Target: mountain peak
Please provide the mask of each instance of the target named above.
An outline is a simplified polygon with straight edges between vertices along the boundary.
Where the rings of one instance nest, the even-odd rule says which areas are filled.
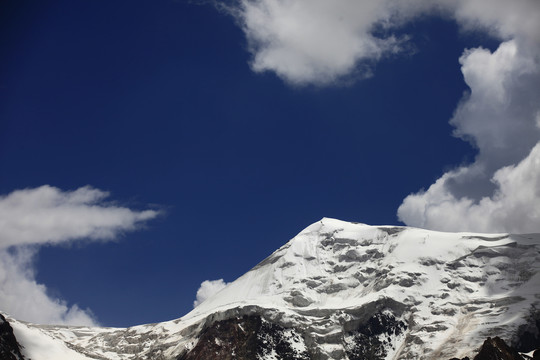
[[[217,339],[222,342],[249,341],[258,346],[243,348],[247,355],[251,351],[270,351],[260,336],[277,343],[288,341],[285,353],[293,355],[295,349],[302,349],[295,358],[346,359],[366,359],[368,355],[375,359],[434,359],[470,356],[488,336],[499,336],[515,346],[523,334],[538,340],[540,297],[540,234],[519,235],[499,234],[448,233],[398,226],[374,226],[324,218],[308,227],[248,272],[180,319],[169,322],[126,329],[108,329],[70,330],[65,328],[47,329],[47,335],[57,339],[69,339],[70,349],[80,348],[90,355],[97,357],[121,351],[117,358],[132,359],[133,348],[128,346],[118,351],[118,344],[133,336],[146,339],[139,351],[141,359],[154,359],[157,349],[165,359],[199,353],[205,353],[208,344],[197,347],[203,333],[220,333],[215,326],[235,332],[235,340]],[[261,333],[254,338],[241,333],[247,325]],[[260,359],[275,359],[261,355]]]

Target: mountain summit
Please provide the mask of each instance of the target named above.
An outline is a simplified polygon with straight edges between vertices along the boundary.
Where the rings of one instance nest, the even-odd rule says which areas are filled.
[[[311,225],[244,275],[179,319],[162,323],[136,326],[128,329],[49,326],[29,324],[8,318],[25,357],[33,360],[90,359],[262,359],[444,359],[474,357],[487,337],[498,337],[520,352],[529,352],[539,347],[540,303],[540,234],[513,235],[509,234],[446,233],[397,226],[372,226],[325,218]]]

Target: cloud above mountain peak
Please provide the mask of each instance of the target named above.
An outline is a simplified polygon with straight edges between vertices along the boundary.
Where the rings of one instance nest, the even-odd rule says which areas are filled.
[[[434,0],[370,0],[366,1],[340,0],[329,2],[322,0],[237,0],[229,9],[243,29],[252,55],[251,66],[255,72],[273,72],[286,82],[295,86],[327,86],[353,81],[373,75],[373,65],[386,56],[398,54],[406,49],[408,38],[397,30],[409,21],[426,16],[441,16],[455,21],[463,31],[481,31],[501,41],[494,52],[481,47],[464,50],[459,60],[464,80],[470,89],[457,106],[449,122],[454,128],[453,135],[469,142],[478,151],[474,161],[446,172],[426,190],[414,193],[405,198],[398,211],[398,218],[408,225],[455,231],[508,231],[517,232],[540,231],[540,196],[533,185],[538,183],[540,175],[536,167],[540,130],[539,126],[540,102],[540,2],[533,0],[462,0],[458,1]],[[521,198],[517,191],[521,179],[526,179],[530,192],[528,199]],[[519,218],[515,216],[518,204],[521,210],[527,210],[527,216]]]

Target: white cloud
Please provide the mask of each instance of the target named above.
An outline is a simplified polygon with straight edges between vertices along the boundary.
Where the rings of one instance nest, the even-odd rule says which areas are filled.
[[[86,186],[73,191],[62,191],[57,188],[46,185],[37,188],[18,190],[0,198],[0,247],[6,247],[14,245],[52,244],[80,239],[112,239],[119,233],[133,230],[145,221],[155,217],[158,213],[152,210],[134,211],[127,208],[103,203],[109,193]]]
[[[90,310],[83,310],[76,305],[68,306],[64,300],[50,296],[45,285],[36,282],[33,261],[40,245],[56,244],[84,240],[111,240],[123,232],[135,230],[146,221],[158,216],[158,212],[150,210],[136,211],[104,202],[109,193],[86,186],[73,191],[65,191],[49,186],[43,186],[33,189],[18,190],[0,198],[0,308],[12,316],[19,319],[39,323],[81,325],[96,325],[96,321]]]
[[[59,324],[96,326],[97,322],[89,309],[83,310],[76,305],[68,306],[65,301],[48,295],[46,286],[36,282],[33,270],[33,258],[37,249],[22,248],[11,251],[0,250],[0,297],[2,310],[19,319],[44,324]]]
[[[503,149],[515,160],[523,157],[531,148],[535,144],[539,134],[534,121],[534,117],[538,110],[537,95],[540,91],[538,64],[526,50],[519,46],[516,39],[502,43],[494,53],[482,48],[466,50],[460,59],[464,78],[471,91],[457,109],[450,123],[456,127],[456,135],[473,140],[481,153],[496,153]],[[520,139],[519,144],[514,140]]]
[[[297,85],[306,85],[311,84],[322,85],[332,83],[354,75],[361,78],[371,76],[371,63],[388,54],[399,52],[402,41],[391,34],[381,35],[394,24],[401,22],[403,17],[409,16],[411,10],[399,12],[394,9],[399,3],[377,0],[330,0],[240,0],[236,8],[231,10],[244,31],[252,54],[251,68],[256,72],[273,71],[284,80]],[[410,5],[406,9],[416,9],[425,5],[421,2],[400,0]],[[376,25],[381,32],[376,37],[372,31]]]
[[[540,110],[540,69],[539,64],[540,48],[524,47],[524,42],[518,37],[502,43],[495,52],[480,48],[465,51],[460,60],[465,81],[470,86],[470,94],[463,99],[450,122],[456,127],[454,134],[469,141],[477,147],[478,155],[472,164],[447,172],[424,192],[409,195],[398,209],[398,218],[409,225],[441,230],[456,231],[511,232],[540,232],[540,199],[538,193],[538,143],[540,139],[540,130],[537,124]]]
[[[446,173],[426,191],[408,196],[398,210],[398,217],[409,225],[448,230],[509,231],[540,231],[540,221],[534,221],[540,203],[533,193],[526,202],[513,184],[519,182],[510,175],[518,172],[523,179],[529,171],[529,178],[534,178],[536,150],[532,150],[540,140],[540,32],[540,3],[536,0],[351,0],[238,0],[235,7],[231,10],[245,33],[252,56],[251,66],[254,71],[272,71],[284,80],[295,85],[332,85],[335,81],[371,75],[369,66],[388,54],[395,54],[407,47],[407,37],[397,38],[391,32],[408,21],[423,16],[442,16],[456,21],[463,31],[482,31],[501,40],[501,45],[493,52],[482,48],[466,49],[460,59],[464,79],[471,90],[458,105],[450,122],[455,128],[454,135],[469,142],[479,151],[473,163]],[[525,223],[515,216],[500,217],[508,209],[513,209],[513,214],[519,213],[517,204],[530,215],[522,214],[521,219],[533,222]]]
[[[194,307],[196,307],[206,300],[208,298],[215,294],[224,288],[228,285],[222,278],[217,280],[206,280],[202,282],[196,294],[196,299],[193,304]]]
[[[454,18],[465,29],[480,29],[507,40],[519,34],[521,39],[528,43],[538,43],[540,30],[539,19],[540,10],[538,0],[335,0],[237,0],[227,10],[235,17],[245,34],[252,57],[251,68],[257,72],[272,71],[285,81],[297,85],[325,85],[353,77],[359,78],[371,76],[371,65],[385,55],[394,54],[402,50],[407,37],[396,38],[391,32],[408,21],[421,16],[434,14]]]
[[[446,173],[425,192],[411,195],[405,199],[398,211],[401,220],[408,224],[413,224],[420,227],[449,231],[506,232],[523,233],[540,231],[540,141],[525,159],[516,165],[507,166],[496,171],[492,179],[496,189],[492,195],[475,200],[465,196],[457,198],[445,185],[445,181],[454,176],[458,176],[460,171],[467,170],[462,169]]]
[[[455,1],[451,0],[446,3],[453,8],[454,16],[461,25],[466,29],[482,29],[504,39],[509,39],[519,37],[519,39],[536,47],[540,42],[540,22],[538,21],[540,17],[540,7],[537,0],[463,0]]]

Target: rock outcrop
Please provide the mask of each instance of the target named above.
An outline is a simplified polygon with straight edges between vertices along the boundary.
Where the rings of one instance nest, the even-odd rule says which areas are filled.
[[[526,360],[531,359],[529,356],[523,355],[519,353],[516,349],[506,344],[505,341],[498,337],[488,337],[484,342],[478,354],[475,356],[473,360]],[[532,359],[536,360],[540,359],[540,350],[536,350],[533,355]],[[457,358],[453,358],[449,360],[471,360],[467,357],[461,359]]]
[[[308,354],[302,337],[295,331],[269,322],[259,316],[244,316],[240,318],[236,318],[215,322],[203,330],[197,343],[194,348],[178,357],[178,360],[203,360],[208,359],[233,360],[247,360],[271,357],[284,360],[307,360],[311,358]]]
[[[13,332],[13,330],[9,323],[1,313],[0,315],[0,359],[5,360],[22,360],[23,358],[20,351],[20,346],[17,341]]]

